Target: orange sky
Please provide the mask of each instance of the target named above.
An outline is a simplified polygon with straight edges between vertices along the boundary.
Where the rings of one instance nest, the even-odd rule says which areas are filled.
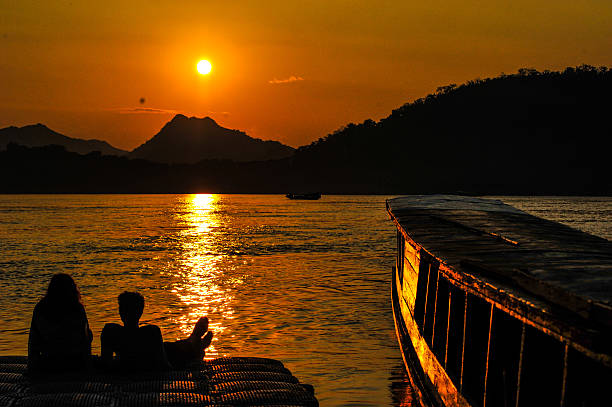
[[[0,127],[41,122],[71,137],[104,139],[119,148],[132,149],[154,135],[176,112],[202,117],[210,116],[226,127],[240,129],[255,137],[278,140],[293,146],[304,145],[348,123],[385,117],[395,108],[431,92],[442,85],[514,72],[519,68],[554,69],[583,64],[612,66],[612,0],[475,1],[471,0],[417,1],[408,0],[212,1],[176,1],[154,0],[126,1],[0,0]],[[197,75],[196,63],[203,58],[211,60],[214,72],[207,76]],[[290,77],[302,79],[285,82]]]

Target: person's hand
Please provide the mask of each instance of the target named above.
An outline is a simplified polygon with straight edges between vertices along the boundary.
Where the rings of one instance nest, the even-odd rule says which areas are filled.
[[[204,337],[202,337],[201,348],[203,350],[204,350],[209,347],[212,342],[213,336],[213,335],[212,331],[208,331]]]

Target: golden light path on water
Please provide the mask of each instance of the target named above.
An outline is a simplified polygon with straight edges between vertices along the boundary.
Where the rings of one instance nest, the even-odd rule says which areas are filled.
[[[196,321],[202,316],[215,315],[221,315],[223,319],[214,319],[210,321],[209,329],[213,331],[216,335],[206,353],[206,359],[211,359],[220,356],[218,350],[215,345],[219,337],[227,328],[224,321],[234,319],[234,311],[232,307],[233,297],[230,291],[218,284],[224,271],[221,267],[224,255],[212,254],[210,249],[214,242],[214,235],[211,231],[220,226],[216,211],[218,197],[212,194],[197,194],[190,197],[186,211],[180,214],[181,219],[188,227],[181,232],[183,253],[182,257],[178,260],[180,266],[173,273],[179,277],[171,291],[176,294],[189,311],[175,318],[172,322],[179,326],[181,332],[186,336],[190,334]],[[242,280],[234,278],[231,284],[243,284]]]

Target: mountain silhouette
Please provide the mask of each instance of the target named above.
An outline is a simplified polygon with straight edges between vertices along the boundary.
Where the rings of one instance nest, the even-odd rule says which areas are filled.
[[[93,139],[89,140],[85,140],[73,138],[58,133],[39,123],[40,124],[30,125],[19,127],[12,126],[0,129],[0,150],[5,150],[8,144],[12,143],[28,147],[40,147],[50,145],[57,145],[65,147],[66,151],[75,152],[81,154],[86,154],[97,151],[104,155],[126,155],[128,152],[114,147],[104,141]]]
[[[197,119],[178,115],[153,138],[129,155],[121,157],[93,153],[77,154],[59,146],[25,147],[11,143],[0,155],[0,184],[0,193],[285,193],[291,191],[319,191],[324,194],[402,194],[455,193],[481,195],[612,195],[612,182],[609,153],[612,146],[612,121],[608,118],[612,105],[612,69],[584,65],[556,72],[521,69],[519,73],[440,87],[435,93],[401,106],[384,119],[347,125],[335,132],[295,151],[279,143],[256,140],[239,131],[224,129],[209,118]],[[262,146],[273,146],[287,157],[274,160]]]
[[[228,129],[220,126],[211,117],[199,118],[185,116],[179,113],[158,132],[154,137],[135,149],[130,154],[130,158],[138,158],[158,162],[191,164],[210,159],[225,160],[230,160],[238,162],[275,160],[292,156],[295,150],[291,147],[276,141],[266,141],[250,137],[242,131]]]

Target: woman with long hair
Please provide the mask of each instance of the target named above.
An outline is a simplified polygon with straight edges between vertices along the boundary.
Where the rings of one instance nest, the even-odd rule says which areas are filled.
[[[93,337],[77,286],[70,275],[60,272],[52,277],[45,296],[38,302],[34,309],[29,335],[28,348],[28,372],[33,373],[87,369],[91,362],[91,342]]]

